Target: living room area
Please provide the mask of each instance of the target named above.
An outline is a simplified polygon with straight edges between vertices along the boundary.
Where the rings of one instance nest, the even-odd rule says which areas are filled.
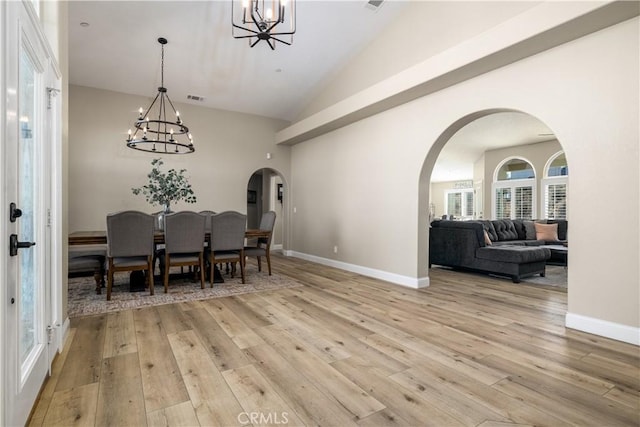
[[[568,269],[568,228],[567,215],[570,204],[567,198],[569,182],[569,165],[561,144],[556,138],[552,130],[538,119],[522,112],[496,112],[471,122],[454,134],[443,148],[434,167],[431,179],[429,211],[430,225],[430,264],[505,275],[517,282],[523,281],[566,288]],[[463,229],[448,221],[482,222],[484,234],[479,241],[470,233],[469,238],[462,238]],[[476,251],[463,260],[467,251]]]

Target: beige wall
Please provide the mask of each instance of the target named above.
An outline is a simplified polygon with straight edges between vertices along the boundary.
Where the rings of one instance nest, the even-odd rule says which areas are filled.
[[[541,2],[533,1],[410,1],[404,8],[397,19],[384,29],[384,36],[378,38],[360,53],[356,59],[351,61],[326,85],[321,86],[309,104],[298,117],[303,118],[314,114],[322,109],[387,78],[493,27]],[[362,13],[369,13],[366,9]]]
[[[561,141],[571,168],[571,184],[569,191],[572,240],[569,256],[569,314],[636,328],[640,325],[639,246],[640,234],[638,214],[640,182],[638,170],[639,149],[638,22],[636,18],[560,46],[296,145],[292,149],[293,214],[291,226],[293,233],[292,249],[297,252],[418,280],[427,276],[428,239],[427,212],[431,168],[446,138],[440,136],[458,129],[447,129],[467,116],[490,109],[511,109],[531,114],[546,123]],[[607,203],[606,218],[616,217],[616,221],[607,223],[608,233],[592,233],[603,216],[601,205]],[[337,254],[333,252],[334,244],[340,248]]]
[[[132,195],[131,188],[146,184],[151,159],[159,156],[126,148],[125,142],[127,130],[133,125],[139,107],[148,105],[150,100],[143,97],[71,85],[69,105],[70,112],[69,153],[69,231],[104,229],[106,213],[127,209],[155,212],[160,208],[148,204],[143,196]],[[261,117],[205,108],[185,104],[175,105],[193,135],[196,153],[187,155],[162,155],[166,168],[186,169],[197,198],[197,204],[178,203],[172,209],[228,211],[247,212],[247,185],[252,174],[259,169],[267,167],[280,171],[287,183],[290,172],[290,147],[274,146],[274,132],[283,126],[284,122]],[[266,156],[268,152],[272,154],[270,161]]]
[[[492,185],[496,168],[506,159],[517,157],[528,161],[534,168],[536,176],[537,195],[536,202],[536,211],[533,215],[534,218],[544,218],[541,195],[543,191],[541,181],[544,177],[544,167],[552,156],[563,150],[558,140],[540,143],[494,150],[485,151],[484,184],[484,209],[485,217],[493,220],[493,212]]]

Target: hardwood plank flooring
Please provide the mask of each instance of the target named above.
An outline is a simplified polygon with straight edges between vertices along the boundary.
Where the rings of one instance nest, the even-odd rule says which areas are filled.
[[[434,268],[430,271],[431,287],[417,291],[370,278],[294,258],[272,255],[273,271],[299,281],[300,287],[201,301],[187,302],[73,319],[67,344],[56,360],[31,417],[30,426],[232,426],[236,425],[379,426],[563,426],[640,426],[640,351],[638,347],[564,328],[568,295],[562,289]]]

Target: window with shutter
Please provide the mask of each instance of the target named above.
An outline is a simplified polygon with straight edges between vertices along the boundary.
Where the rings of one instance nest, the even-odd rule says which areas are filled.
[[[535,211],[536,191],[535,171],[533,167],[528,161],[518,158],[514,158],[505,161],[496,169],[495,178],[493,185],[494,192],[494,211],[493,215],[495,219],[533,219]]]
[[[567,196],[568,174],[568,166],[564,152],[560,152],[550,158],[545,171],[545,177],[542,182],[544,189],[544,216],[548,219],[567,219]]]
[[[495,207],[495,218],[500,219],[511,218],[511,188],[497,188],[495,194],[496,198]]]
[[[472,219],[474,216],[474,196],[473,189],[465,189],[463,190],[450,190],[446,191],[445,206],[445,211],[447,215],[462,219]]]

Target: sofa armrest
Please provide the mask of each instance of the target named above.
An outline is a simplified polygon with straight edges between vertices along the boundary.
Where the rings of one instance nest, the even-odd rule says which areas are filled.
[[[435,264],[449,266],[463,266],[473,262],[475,258],[476,249],[485,246],[484,239],[484,230],[481,223],[469,221],[438,221],[433,223],[430,232],[429,260],[430,264]]]

